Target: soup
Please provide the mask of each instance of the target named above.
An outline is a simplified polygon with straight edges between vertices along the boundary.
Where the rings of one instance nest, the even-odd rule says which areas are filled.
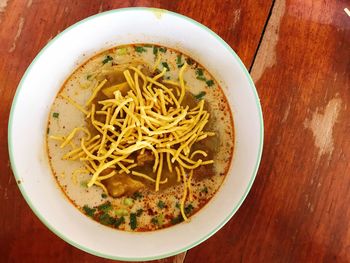
[[[172,49],[162,46],[140,44],[115,47],[96,55],[74,71],[61,88],[53,103],[49,117],[47,131],[47,148],[50,165],[59,186],[72,203],[82,212],[96,221],[113,228],[128,231],[152,231],[187,221],[209,201],[220,187],[227,173],[233,153],[234,133],[231,112],[223,92],[218,83],[205,68],[188,56]]]

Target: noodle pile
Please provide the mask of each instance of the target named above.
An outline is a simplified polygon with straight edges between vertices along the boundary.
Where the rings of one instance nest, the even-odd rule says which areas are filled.
[[[60,95],[86,115],[87,121],[96,129],[97,133],[94,137],[86,127],[76,127],[66,137],[52,136],[50,138],[61,140],[61,148],[71,145],[73,149],[64,155],[62,159],[82,161],[86,169],[79,169],[74,173],[91,173],[91,177],[87,185],[89,187],[95,185],[100,187],[108,194],[106,187],[100,182],[122,173],[131,174],[145,179],[154,183],[155,191],[159,190],[160,184],[166,183],[169,178],[162,178],[162,171],[166,165],[170,172],[175,171],[177,175],[177,182],[183,181],[183,197],[181,201],[181,213],[184,219],[187,220],[184,210],[184,204],[187,197],[192,200],[191,183],[194,169],[204,165],[212,164],[214,160],[203,160],[208,154],[202,150],[192,150],[193,145],[209,136],[215,136],[213,132],[204,131],[204,127],[208,122],[209,114],[204,108],[204,101],[200,100],[197,105],[191,109],[187,106],[182,104],[186,90],[183,74],[187,66],[186,62],[180,69],[178,82],[163,80],[166,68],[159,74],[153,77],[143,74],[141,65],[135,67],[131,66],[122,72],[126,80],[123,86],[127,85],[131,89],[123,96],[118,88],[122,83],[105,89],[104,86],[107,80],[100,81],[94,89],[91,96],[83,106],[63,94]],[[154,158],[153,167],[153,172],[156,176],[155,179],[148,175],[132,170],[139,165],[131,155],[135,152],[143,153],[147,150],[151,152]],[[99,93],[108,90],[113,92],[113,97],[108,99],[95,101]],[[80,140],[80,146],[74,146],[73,140],[79,134],[85,134]],[[107,174],[102,172],[111,167],[113,171]]]

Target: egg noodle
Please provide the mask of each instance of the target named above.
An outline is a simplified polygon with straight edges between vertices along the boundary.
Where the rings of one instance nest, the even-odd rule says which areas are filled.
[[[59,94],[85,115],[87,122],[96,129],[97,135],[92,134],[86,127],[76,127],[66,136],[50,136],[50,138],[60,141],[60,148],[69,147],[73,148],[62,157],[67,160],[80,160],[86,168],[77,170],[74,175],[85,172],[92,175],[87,184],[88,188],[94,186],[100,187],[108,194],[106,187],[100,182],[122,173],[143,178],[154,184],[155,191],[159,191],[160,185],[166,183],[169,178],[162,178],[164,166],[167,166],[170,172],[174,171],[177,176],[177,181],[183,183],[183,194],[180,205],[181,215],[187,220],[184,210],[186,198],[192,199],[191,184],[194,169],[204,165],[212,164],[214,160],[203,160],[208,154],[202,150],[192,150],[192,146],[197,142],[215,134],[204,130],[209,118],[209,114],[204,108],[204,101],[200,100],[196,106],[191,109],[186,105],[182,105],[187,88],[183,76],[188,64],[184,63],[179,72],[179,82],[162,80],[166,69],[154,77],[148,76],[142,72],[143,66],[130,66],[122,72],[126,82],[105,88],[106,79],[98,82],[91,95],[84,105],[80,105],[65,94]],[[138,165],[131,155],[136,152],[144,153],[147,149],[154,156],[153,169],[155,179],[148,175],[134,170]],[[110,95],[108,99],[97,100],[99,92]],[[73,144],[74,138],[80,139],[80,145]],[[128,87],[126,94],[122,95],[121,89]],[[107,168],[110,172],[110,167],[114,170],[107,174],[103,173]]]

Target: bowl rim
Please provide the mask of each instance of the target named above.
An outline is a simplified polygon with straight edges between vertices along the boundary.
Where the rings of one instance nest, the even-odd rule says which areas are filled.
[[[222,38],[209,28],[193,19],[178,13],[164,9],[145,7],[129,7],[125,8],[115,9],[93,15],[81,20],[70,26],[58,34],[44,46],[29,65],[19,83],[14,96],[10,112],[8,126],[8,147],[11,166],[16,182],[20,181],[20,177],[15,166],[15,157],[13,153],[13,139],[12,135],[13,125],[13,117],[15,109],[17,105],[17,99],[21,91],[22,87],[31,71],[31,69],[47,48],[51,46],[56,40],[74,28],[88,21],[108,14],[115,13],[138,11],[142,11],[165,12],[169,14],[185,20],[199,27],[216,38],[220,43],[225,48],[232,54],[233,58],[237,61],[247,78],[254,95],[256,104],[258,110],[260,125],[259,137],[260,141],[258,153],[253,173],[246,189],[240,200],[227,217],[209,233],[195,242],[178,250],[169,252],[159,255],[148,257],[139,258],[123,257],[108,255],[83,246],[75,242],[68,237],[62,234],[42,216],[32,203],[23,186],[19,182],[17,185],[21,193],[29,206],[34,213],[47,228],[56,235],[71,245],[90,254],[101,257],[115,260],[134,261],[146,261],[159,259],[173,256],[186,251],[200,244],[212,236],[228,222],[240,207],[247,196],[255,179],[260,163],[263,149],[264,131],[264,126],[262,110],[259,97],[253,81],[248,71],[241,60],[235,52]]]

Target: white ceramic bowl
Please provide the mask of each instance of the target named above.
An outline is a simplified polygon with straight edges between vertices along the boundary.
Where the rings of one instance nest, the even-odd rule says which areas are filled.
[[[91,254],[108,258],[131,261],[156,259],[171,256],[189,249],[204,241],[216,232],[230,219],[240,206],[248,193],[254,180],[261,157],[263,141],[263,124],[261,108],[255,87],[246,69],[236,54],[220,37],[204,26],[184,16],[164,10],[144,8],[127,8],[102,13],[88,18],[70,27],[56,37],[38,54],[25,73],[20,83],[14,99],[11,111],[8,130],[9,136],[9,148],[11,163],[19,188],[30,207],[45,225],[57,235],[69,243]],[[76,209],[64,196],[54,180],[46,158],[45,141],[46,126],[50,107],[63,82],[79,64],[97,52],[118,45],[132,43],[153,43],[172,47],[189,55],[198,61],[212,73],[221,84],[230,104],[233,113],[236,138],[234,156],[229,173],[219,191],[209,203],[187,223],[183,223],[175,226],[154,232],[138,233],[130,233],[111,229],[91,220]]]

